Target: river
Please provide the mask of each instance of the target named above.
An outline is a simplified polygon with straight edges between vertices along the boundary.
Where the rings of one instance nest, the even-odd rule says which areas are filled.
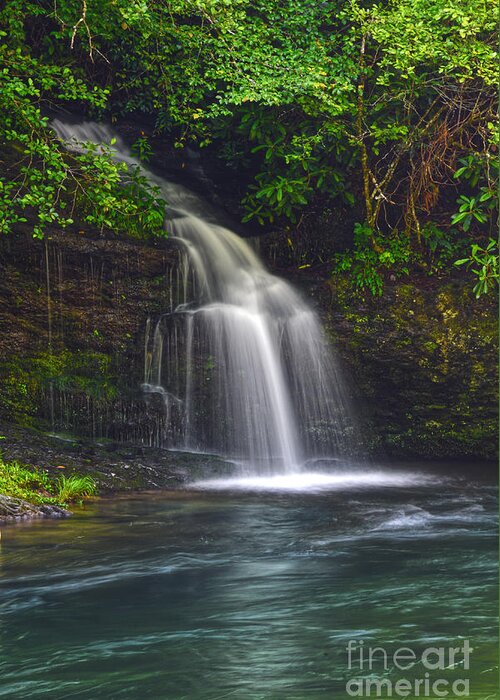
[[[472,699],[497,698],[497,507],[495,475],[479,465],[420,467],[408,464],[402,469],[372,467],[366,475],[337,474],[336,480],[313,478],[289,482],[202,484],[189,489],[98,501],[67,520],[4,527],[2,534],[0,631],[1,699],[105,700],[212,700],[230,698],[241,700],[343,700],[351,697],[345,687],[351,678],[371,676],[354,653],[350,670],[346,648],[382,646],[389,656],[385,665],[382,652],[372,671],[375,677],[395,680],[420,678],[469,679]],[[427,647],[461,647],[466,639],[473,648],[468,671],[459,661],[455,668],[429,672],[420,659],[408,672],[396,669],[391,656],[398,647],[409,647],[418,657]]]

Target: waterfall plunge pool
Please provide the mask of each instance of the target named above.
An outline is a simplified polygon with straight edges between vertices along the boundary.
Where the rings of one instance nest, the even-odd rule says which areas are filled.
[[[348,669],[347,644],[384,647],[390,656],[398,647],[409,647],[419,656],[426,647],[459,647],[468,639],[473,649],[469,671],[459,667],[430,673],[431,678],[469,678],[470,697],[484,700],[497,696],[497,491],[493,476],[455,477],[437,468],[401,480],[401,471],[376,469],[376,478],[327,485],[314,483],[309,490],[283,489],[283,483],[225,484],[225,490],[206,483],[191,490],[141,495],[98,502],[68,520],[5,527],[2,540],[0,698],[19,699],[84,700],[215,700],[222,697],[243,700],[347,700],[348,679],[369,677],[369,670]],[[397,671],[392,663],[384,670],[382,657],[373,667],[374,677],[392,679],[425,677],[421,661],[409,671]]]

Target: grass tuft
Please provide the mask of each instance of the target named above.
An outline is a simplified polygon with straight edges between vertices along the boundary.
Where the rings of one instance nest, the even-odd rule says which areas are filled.
[[[62,476],[57,479],[52,479],[46,471],[36,467],[28,467],[16,461],[6,462],[0,456],[0,494],[25,500],[35,505],[49,504],[54,505],[65,505],[72,502],[81,502],[86,498],[97,494],[97,484],[91,477],[74,475],[68,476]]]
[[[70,477],[62,476],[57,480],[56,485],[57,489],[56,496],[59,501],[65,503],[82,501],[84,497],[89,497],[95,495],[97,491],[97,486],[94,480],[88,476],[71,475]]]

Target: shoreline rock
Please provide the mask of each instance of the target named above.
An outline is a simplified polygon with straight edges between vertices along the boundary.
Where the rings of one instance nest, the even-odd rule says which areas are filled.
[[[3,438],[0,444],[3,459],[45,469],[52,476],[77,474],[91,476],[96,482],[101,495],[180,487],[190,481],[200,478],[209,478],[230,473],[232,469],[231,463],[213,455],[168,451],[164,449],[137,445],[87,439],[75,436],[59,436],[44,433],[12,424],[0,422],[0,434]]]
[[[38,519],[49,518],[56,519],[69,517],[73,514],[68,510],[59,506],[44,504],[40,505],[36,505],[22,499],[8,496],[0,494],[0,525]]]

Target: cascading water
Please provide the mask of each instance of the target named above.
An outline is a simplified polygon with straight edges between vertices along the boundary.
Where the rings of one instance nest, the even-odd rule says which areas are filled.
[[[248,474],[297,473],[306,461],[316,457],[340,457],[349,453],[352,440],[353,421],[342,378],[331,348],[326,345],[317,316],[288,283],[268,273],[249,243],[219,224],[204,202],[182,186],[168,182],[141,167],[125,145],[107,126],[91,123],[71,125],[55,120],[52,127],[70,148],[83,148],[84,142],[112,145],[116,158],[138,168],[159,188],[168,204],[165,225],[180,252],[178,297],[170,310],[153,323],[148,320],[146,332],[144,392],[162,397],[167,418],[163,443],[166,447],[220,453],[243,464]]]

